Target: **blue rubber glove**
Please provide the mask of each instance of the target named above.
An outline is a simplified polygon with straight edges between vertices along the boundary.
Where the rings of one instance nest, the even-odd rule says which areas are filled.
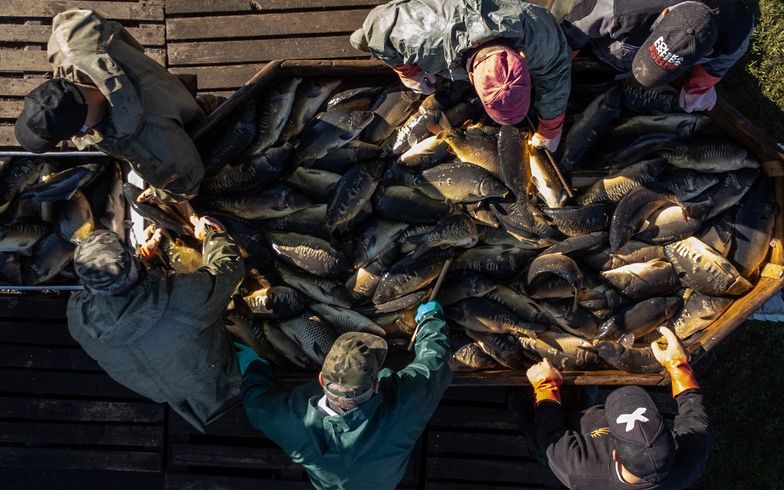
[[[263,359],[250,347],[244,344],[235,341],[233,343],[236,349],[237,349],[236,354],[239,365],[240,373],[244,375],[245,372],[251,363],[257,360],[267,363],[267,361]]]
[[[415,318],[416,323],[418,324],[430,313],[437,312],[443,316],[443,310],[441,305],[437,300],[433,300],[426,303],[422,304],[418,307],[417,312]]]

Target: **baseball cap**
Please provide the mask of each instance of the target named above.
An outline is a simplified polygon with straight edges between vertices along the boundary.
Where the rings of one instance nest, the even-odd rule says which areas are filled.
[[[512,49],[505,46],[494,45],[481,48],[467,60],[466,70],[469,72],[471,81],[488,115],[497,123],[510,125],[518,123],[524,119],[530,106],[531,90],[531,78],[525,59],[518,53]]]
[[[76,273],[93,293],[112,295],[125,291],[133,279],[134,260],[129,250],[123,242],[120,236],[113,232],[106,230],[95,230],[74,251],[74,269]]]
[[[23,109],[15,124],[15,135],[20,144],[27,150],[36,153],[41,153],[52,150],[61,141],[67,139],[79,132],[87,117],[88,107],[84,97],[74,84],[61,78],[45,81],[25,97]]]
[[[695,64],[712,50],[718,36],[718,18],[716,11],[701,3],[694,1],[687,1],[670,9],[663,17],[634,57],[632,68],[634,77],[644,86],[651,87],[668,83]]]
[[[624,467],[634,475],[650,483],[659,483],[668,477],[675,460],[675,445],[671,434],[653,401],[643,388],[636,386],[626,386],[616,390],[609,395],[605,404],[605,414],[615,445],[615,449]]]
[[[351,398],[361,395],[371,389],[386,356],[387,350],[387,343],[382,337],[363,332],[349,332],[338,337],[326,357],[322,367],[322,374],[326,382],[324,388],[332,394],[340,397]],[[329,388],[331,384],[341,385],[344,390],[334,390]]]

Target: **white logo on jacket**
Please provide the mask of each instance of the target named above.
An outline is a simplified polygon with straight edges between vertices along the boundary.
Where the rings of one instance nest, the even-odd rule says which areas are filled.
[[[642,422],[646,422],[650,420],[648,418],[643,416],[647,409],[643,407],[639,407],[633,412],[629,414],[623,414],[617,417],[616,423],[621,424],[626,424],[625,430],[628,432],[634,429],[635,422],[639,421]]]

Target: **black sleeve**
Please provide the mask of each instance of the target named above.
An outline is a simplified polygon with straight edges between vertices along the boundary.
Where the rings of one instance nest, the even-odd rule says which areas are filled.
[[[694,462],[700,469],[705,461],[712,442],[712,436],[709,429],[709,422],[703,399],[703,395],[699,389],[692,389],[679,394],[675,399],[678,406],[678,414],[674,419],[673,436],[678,448],[679,458]]]
[[[535,413],[536,437],[540,450],[546,454],[550,468],[559,480],[566,486],[570,486],[570,475],[577,475],[582,464],[587,450],[583,437],[579,433],[567,429],[561,405],[553,401],[546,400],[537,404]]]

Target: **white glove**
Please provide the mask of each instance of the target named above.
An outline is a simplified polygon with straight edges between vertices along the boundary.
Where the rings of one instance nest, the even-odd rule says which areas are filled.
[[[679,97],[679,105],[685,112],[690,113],[697,111],[708,111],[714,108],[717,101],[717,96],[715,88],[711,87],[702,93],[691,93],[687,92],[685,87],[681,89]]]
[[[421,94],[428,95],[435,92],[435,87],[436,77],[422,70],[417,65],[400,65],[392,69],[398,74],[403,85],[415,92]]]
[[[559,132],[551,138],[547,138],[543,136],[537,131],[531,138],[530,143],[533,147],[542,149],[546,149],[553,153],[556,151],[560,142],[562,134],[563,133]]]

